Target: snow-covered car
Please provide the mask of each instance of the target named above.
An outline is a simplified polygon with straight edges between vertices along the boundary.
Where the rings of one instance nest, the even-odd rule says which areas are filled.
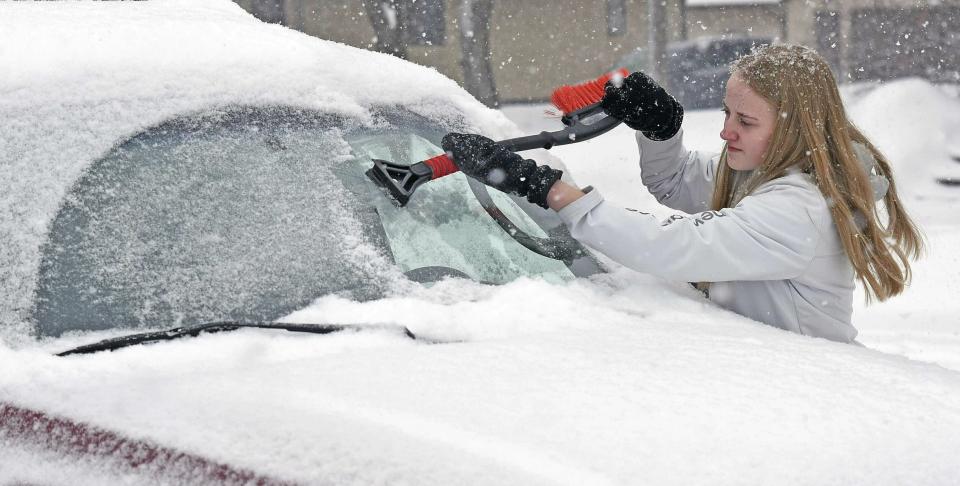
[[[199,20],[187,22],[181,13],[166,21],[167,6],[116,9],[122,23],[99,36],[116,39],[117,45],[102,47],[105,40],[92,39],[93,62],[70,65],[80,46],[34,55],[59,70],[40,74],[28,66],[14,73],[25,77],[7,118],[18,125],[8,152],[6,227],[19,229],[4,246],[3,265],[13,273],[5,282],[4,322],[29,321],[41,336],[57,336],[68,330],[196,324],[211,321],[271,321],[303,307],[318,297],[334,293],[364,300],[382,297],[400,276],[425,284],[450,275],[503,284],[524,275],[562,280],[598,270],[552,214],[522,200],[512,200],[458,174],[423,187],[407,207],[397,208],[364,174],[375,158],[411,163],[437,155],[440,136],[451,130],[497,132],[511,128],[497,112],[485,109],[440,75],[388,57],[328,43],[308,43],[306,37],[281,28],[255,25],[237,29],[218,19],[223,8],[197,7]],[[158,11],[147,38],[126,42],[127,14]],[[47,23],[56,21],[56,8],[21,8],[15,14],[33,13]],[[259,45],[238,42],[251,28],[274,34]],[[65,85],[59,93],[41,85],[48,81]],[[519,227],[499,231],[497,217]],[[206,21],[213,32],[195,35]],[[564,256],[549,251],[562,246],[570,249]],[[223,15],[241,16],[233,6]],[[66,42],[69,29],[57,33]]]
[[[414,162],[437,154],[439,136],[450,130],[481,132],[497,139],[518,136],[520,129],[433,70],[262,23],[229,1],[158,0],[126,3],[0,3],[0,412],[0,484],[949,484],[960,478],[960,374],[862,348],[785,333],[718,309],[687,287],[616,268],[604,273],[589,252],[570,240],[554,215],[455,175],[427,183],[405,207],[396,207],[364,173],[373,157]],[[348,325],[363,330],[318,336],[247,329],[95,354],[56,356],[61,350],[147,330],[159,339],[165,329],[210,321]]]

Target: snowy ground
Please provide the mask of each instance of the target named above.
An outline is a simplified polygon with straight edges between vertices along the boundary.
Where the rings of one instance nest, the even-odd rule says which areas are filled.
[[[891,82],[881,86],[861,85],[844,89],[848,111],[854,120],[891,160],[902,197],[909,212],[925,233],[929,250],[925,258],[915,263],[913,283],[904,294],[886,302],[866,306],[861,294],[855,301],[854,323],[860,332],[858,340],[871,348],[960,370],[960,298],[960,253],[960,217],[955,208],[960,201],[960,187],[947,187],[933,182],[936,177],[960,175],[960,152],[960,101],[953,86],[935,86],[916,79]],[[661,211],[641,183],[632,131],[622,126],[599,138],[579,144],[558,147],[551,150],[568,165],[581,185],[592,185],[602,190],[605,196],[626,206]],[[723,115],[718,110],[687,112],[683,125],[687,147],[699,150],[719,151],[722,145],[720,137]],[[501,111],[530,133],[546,129],[555,129],[557,121],[544,113],[553,110],[550,105],[509,105]]]

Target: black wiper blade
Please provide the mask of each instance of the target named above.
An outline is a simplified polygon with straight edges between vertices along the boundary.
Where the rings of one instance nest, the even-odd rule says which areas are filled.
[[[319,334],[327,334],[344,331],[377,330],[389,330],[398,332],[410,339],[418,339],[410,330],[403,326],[395,325],[328,324],[308,324],[265,322],[246,322],[222,321],[189,326],[184,326],[162,331],[147,332],[117,337],[74,348],[58,353],[57,356],[67,356],[77,354],[88,354],[104,351],[111,351],[122,348],[136,345],[166,341],[188,336],[195,337],[202,333],[214,333],[246,328],[272,329]]]

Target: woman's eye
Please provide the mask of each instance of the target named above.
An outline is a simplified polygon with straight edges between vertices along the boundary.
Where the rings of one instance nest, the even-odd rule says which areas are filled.
[[[740,123],[744,126],[752,126],[752,124],[748,122],[741,118],[740,121]]]

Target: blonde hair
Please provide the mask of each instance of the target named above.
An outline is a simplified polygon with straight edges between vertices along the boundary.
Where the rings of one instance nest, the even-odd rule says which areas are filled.
[[[864,285],[868,302],[874,297],[881,301],[901,293],[911,279],[910,258],[917,259],[923,251],[922,236],[905,211],[898,197],[889,162],[865,136],[847,118],[836,82],[826,62],[812,49],[794,45],[771,45],[759,49],[735,62],[730,71],[772,105],[778,114],[770,141],[760,166],[746,179],[736,177],[737,173],[727,165],[727,147],[722,150],[711,205],[714,210],[732,207],[761,185],[792,172],[801,171],[811,175],[828,202],[837,231],[858,278]],[[890,182],[884,200],[886,222],[882,221],[869,180],[870,175],[855,153],[854,143],[862,144],[876,160],[876,171]]]

